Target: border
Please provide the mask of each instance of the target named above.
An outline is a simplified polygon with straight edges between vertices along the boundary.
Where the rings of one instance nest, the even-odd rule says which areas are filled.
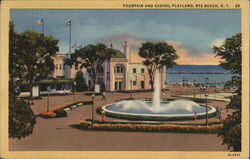
[[[235,4],[240,4],[240,8],[236,8],[242,10],[242,29],[243,37],[242,41],[244,42],[242,47],[243,51],[242,70],[242,92],[242,104],[243,108],[242,117],[242,150],[238,158],[249,158],[249,83],[249,1],[245,0],[232,1],[220,0],[212,0],[208,1],[204,0],[194,0],[190,1],[186,0],[143,0],[73,0],[69,1],[65,0],[21,0],[20,1],[14,0],[3,0],[1,3],[1,12],[0,14],[1,18],[0,39],[1,44],[0,59],[0,78],[1,76],[0,85],[0,114],[1,118],[0,123],[1,129],[0,133],[1,137],[0,157],[5,158],[80,158],[153,158],[167,158],[165,157],[178,158],[182,157],[185,158],[232,158],[227,154],[234,154],[234,152],[195,152],[197,151],[189,152],[183,152],[179,151],[177,152],[170,151],[166,152],[160,151],[156,152],[144,151],[139,152],[131,151],[89,151],[80,152],[78,151],[70,151],[66,152],[54,151],[56,152],[49,151],[45,152],[39,151],[10,152],[7,145],[9,144],[8,137],[8,59],[8,33],[10,14],[10,8],[21,9],[142,9],[138,7],[130,8],[124,8],[122,4],[190,4],[228,4],[229,7],[219,9],[234,9]],[[173,9],[207,9],[205,8],[180,7],[178,8],[170,8]],[[169,8],[148,8],[151,9],[171,9]],[[215,8],[206,8],[209,9],[217,9]]]

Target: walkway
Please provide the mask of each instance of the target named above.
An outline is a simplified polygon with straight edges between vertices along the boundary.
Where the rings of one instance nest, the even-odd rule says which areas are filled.
[[[10,139],[10,146],[9,144],[10,151],[66,151],[142,151],[228,151],[226,145],[221,146],[222,140],[215,134],[194,134],[172,133],[159,133],[137,132],[118,132],[96,131],[84,131],[72,128],[68,125],[80,123],[79,122],[91,117],[91,105],[86,105],[68,112],[68,117],[49,119],[38,118],[32,135],[20,140],[16,139]],[[107,101],[101,101],[101,96],[96,96],[95,107],[100,106],[105,104],[114,102],[117,98],[127,98],[131,95],[128,93],[106,93]],[[73,95],[69,95],[67,96],[54,96],[50,97],[50,108],[73,100]],[[46,110],[46,97],[41,98],[43,99],[36,100],[32,108],[36,114]],[[147,97],[151,97],[151,92],[146,92],[144,93],[137,93],[133,94],[133,98]],[[81,100],[88,101],[92,98],[82,93],[77,93],[77,100]],[[211,105],[218,105],[224,108],[226,104],[225,102],[212,102]],[[189,122],[197,122],[204,123],[204,120],[199,120],[195,121],[186,121]],[[100,120],[100,116],[95,113],[95,119]],[[115,120],[111,118],[106,118],[109,120]],[[217,120],[216,118],[208,120]],[[169,94],[165,95],[169,97]]]

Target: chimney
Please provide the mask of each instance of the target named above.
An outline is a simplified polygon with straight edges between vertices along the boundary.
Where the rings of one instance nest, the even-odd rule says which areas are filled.
[[[124,46],[124,53],[126,57],[126,58],[129,62],[129,50],[128,43],[129,42],[125,41]]]

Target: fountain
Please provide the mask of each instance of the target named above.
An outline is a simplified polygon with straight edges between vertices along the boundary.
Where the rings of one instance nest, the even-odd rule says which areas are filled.
[[[139,120],[188,120],[194,118],[194,113],[197,113],[198,118],[205,118],[206,114],[206,106],[199,104],[189,100],[185,100],[181,99],[172,101],[161,101],[160,95],[161,89],[161,84],[159,76],[159,71],[156,71],[154,79],[154,89],[152,101],[146,101],[145,99],[127,100],[120,101],[116,103],[102,106],[102,110],[106,112],[106,115],[111,117],[120,118]],[[216,109],[210,106],[209,105],[208,110],[209,116],[214,116],[216,113]]]

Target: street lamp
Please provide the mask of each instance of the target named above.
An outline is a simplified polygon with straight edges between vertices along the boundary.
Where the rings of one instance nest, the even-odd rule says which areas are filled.
[[[92,126],[94,123],[94,103],[95,93],[93,93],[91,97],[92,97]]]
[[[49,110],[49,96],[50,90],[50,86],[48,86],[47,89],[47,113]]]
[[[184,88],[185,77],[183,77],[182,83],[183,81],[183,86]]]
[[[206,126],[208,126],[208,109],[207,100],[208,94],[205,94],[206,104]]]
[[[74,104],[76,101],[76,81],[74,81]]]
[[[130,97],[132,100],[132,80],[130,80]]]
[[[207,86],[208,84],[208,77],[205,77],[205,80]]]

